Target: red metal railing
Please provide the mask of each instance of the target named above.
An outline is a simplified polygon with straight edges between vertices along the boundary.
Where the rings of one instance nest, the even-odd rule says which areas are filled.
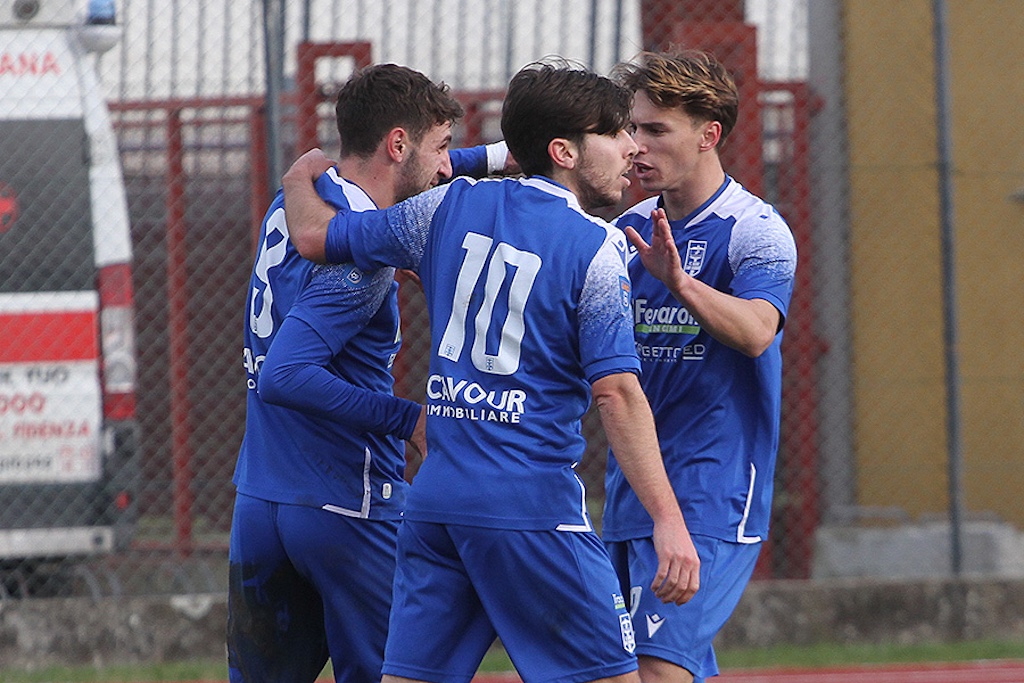
[[[168,350],[168,393],[170,406],[171,456],[173,491],[174,550],[182,556],[189,556],[197,546],[193,534],[195,496],[194,487],[193,407],[190,397],[190,380],[192,332],[188,310],[190,299],[190,275],[187,268],[188,240],[186,180],[188,176],[186,160],[191,152],[186,142],[186,131],[208,125],[246,124],[249,128],[250,210],[258,232],[259,220],[269,202],[266,186],[266,141],[262,99],[246,97],[220,97],[113,103],[109,107],[117,115],[114,126],[123,132],[138,128],[163,128],[164,182],[166,187],[165,206],[166,285]],[[242,109],[246,112],[240,115],[210,114],[211,110]],[[139,112],[163,115],[136,119],[129,114]],[[160,153],[158,144],[145,152]],[[184,111],[194,113],[185,120]]]

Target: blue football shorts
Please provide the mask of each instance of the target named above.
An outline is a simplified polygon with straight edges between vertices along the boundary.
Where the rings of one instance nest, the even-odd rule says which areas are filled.
[[[650,589],[659,564],[651,537],[606,544],[624,590],[629,592],[630,611],[636,628],[636,655],[654,657],[677,664],[694,674],[695,683],[702,683],[705,678],[719,674],[712,641],[734,611],[751,576],[762,544],[742,544],[723,541],[712,537],[693,534],[692,539],[701,561],[699,590],[691,600],[680,606],[662,603]]]
[[[235,501],[229,551],[229,609],[228,642],[229,676],[232,683],[274,682],[313,683],[330,655],[338,683],[375,683],[380,680],[395,563],[398,522],[355,519],[313,507],[275,503],[238,494]]]
[[[606,551],[595,533],[579,532],[511,530],[405,521],[399,533],[398,567],[383,673],[436,683],[469,683],[489,647],[499,636],[524,683],[580,683],[636,670],[632,624]]]

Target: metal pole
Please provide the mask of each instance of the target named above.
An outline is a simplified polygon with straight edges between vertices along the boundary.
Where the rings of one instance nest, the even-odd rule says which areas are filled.
[[[172,468],[173,472],[173,512],[175,527],[175,547],[184,558],[190,556],[193,549],[193,483],[191,437],[191,407],[188,388],[189,348],[189,327],[187,281],[187,239],[185,195],[184,147],[180,108],[168,111],[167,128],[167,152],[168,186],[166,205],[168,219],[166,239],[167,262],[168,315]]]
[[[598,25],[597,17],[598,13],[598,0],[591,0],[590,7],[589,37],[588,48],[588,62],[587,66],[592,70],[596,70],[596,36]]]
[[[268,184],[271,197],[275,194],[283,171],[283,163],[281,145],[282,116],[281,111],[281,97],[283,90],[284,46],[284,0],[263,0],[264,48],[266,78],[266,104],[265,109],[267,121],[266,127],[268,159]]]
[[[955,255],[954,229],[955,225],[953,195],[948,36],[947,31],[947,8],[945,0],[933,0],[937,143],[938,151],[938,170],[943,278],[943,296],[945,327],[945,350],[947,403],[947,432],[949,507],[951,534],[951,569],[954,576],[960,576],[963,570],[962,529],[964,507],[962,483],[963,460],[961,444],[960,387],[958,364],[958,324],[956,300]]]
[[[506,82],[511,79],[514,72],[513,60],[515,37],[515,12],[513,4],[507,0],[505,1],[505,13],[506,35],[505,54],[504,58],[505,62],[504,69],[505,69],[504,80]]]
[[[613,65],[617,64],[622,61],[621,51],[623,12],[623,0],[617,0],[615,7],[614,32],[612,62]]]
[[[310,42],[311,18],[311,11],[310,4],[311,0],[304,0],[302,7],[302,42]]]

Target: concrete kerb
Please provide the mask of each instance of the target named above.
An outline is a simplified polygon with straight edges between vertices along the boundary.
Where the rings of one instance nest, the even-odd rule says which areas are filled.
[[[765,647],[784,644],[807,645],[825,642],[860,644],[893,644],[904,645],[986,639],[1005,640],[1024,639],[1024,580],[983,578],[902,580],[861,579],[804,581],[765,581],[752,583],[745,593],[733,617],[720,634],[716,644],[725,647]]]
[[[885,581],[870,578],[820,581],[765,581],[752,583],[717,642],[720,647],[766,647],[785,644],[804,645],[819,643],[882,643],[913,644],[981,639],[1024,640],[1024,580],[968,578],[960,580]],[[0,660],[4,667],[31,670],[52,666],[92,665],[97,666],[223,658],[227,610],[224,594],[197,594],[189,595],[93,599],[88,598],[0,600]]]

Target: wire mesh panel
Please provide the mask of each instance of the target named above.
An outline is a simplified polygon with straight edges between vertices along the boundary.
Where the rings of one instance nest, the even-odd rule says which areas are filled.
[[[930,2],[852,3],[839,0],[545,0],[325,0],[189,2],[117,0],[115,21],[88,14],[85,0],[0,1],[0,586],[0,595],[224,590],[233,491],[231,476],[244,428],[245,376],[240,357],[246,290],[259,225],[285,164],[313,144],[338,153],[332,101],[342,82],[360,65],[387,61],[408,65],[449,84],[467,111],[455,134],[458,146],[498,140],[501,102],[508,78],[530,61],[558,54],[604,72],[643,49],[700,48],[716,54],[734,74],[740,90],[740,120],[721,154],[726,172],[777,208],[792,229],[801,259],[784,338],[784,394],[772,531],[757,577],[841,575],[882,524],[891,542],[946,515],[945,381],[942,360],[935,169]],[[1014,261],[1022,216],[1020,131],[986,115],[1000,135],[986,136],[984,155],[973,150],[963,131],[954,136],[961,181],[974,198],[958,213],[969,236],[958,264],[966,271],[965,428],[968,503],[1016,553],[1021,513],[1014,503],[1021,473],[1021,371],[1015,331],[1007,331],[1018,282]],[[1021,78],[979,83],[970,64],[992,32],[1019,46],[1020,13],[971,12],[972,1],[953,9],[953,120],[957,131],[1019,95]],[[430,343],[422,292],[405,280],[401,290],[404,344],[395,366],[396,393],[422,401]],[[579,470],[599,522],[607,448],[597,419],[589,414],[581,425],[589,446]],[[642,197],[635,183],[631,196],[602,215],[609,218]],[[880,551],[862,573],[888,571]],[[879,134],[896,121],[899,134]]]
[[[376,60],[406,63],[450,84],[468,112],[456,139],[463,146],[498,139],[501,96],[507,79],[526,62],[557,54],[607,72],[614,63],[646,47],[657,48],[712,31],[714,47],[727,48],[739,72],[746,102],[743,138],[728,151],[736,174],[759,191],[765,182],[758,84],[756,33],[737,2],[726,16],[689,26],[672,3],[589,2],[533,3],[491,2],[329,2],[285,3],[282,72],[269,73],[265,8],[258,3],[168,4],[127,0],[118,7],[116,39],[105,50],[77,55],[81,68],[97,75],[98,113],[116,133],[131,242],[135,348],[138,378],[132,424],[140,436],[131,457],[133,474],[121,500],[129,519],[121,542],[77,558],[69,565],[116,577],[116,590],[181,590],[195,570],[197,586],[220,585],[232,500],[231,474],[243,430],[244,394],[238,355],[246,281],[252,258],[252,238],[269,198],[267,140],[276,141],[286,159],[313,144],[336,150],[331,99],[351,70]],[[395,367],[397,392],[421,401],[429,347],[422,295],[410,281],[402,286],[405,343]],[[596,416],[588,415],[582,427],[590,448],[579,469],[591,495],[593,513],[599,520],[606,446]],[[93,264],[85,257],[78,273],[55,271],[60,288],[95,278]],[[281,78],[280,118],[269,120],[268,80]],[[83,141],[83,134],[51,128],[51,140],[67,149],[66,139]],[[68,3],[68,26],[81,24],[82,8]],[[88,162],[83,160],[78,201],[86,201]],[[781,148],[792,150],[792,130],[778,131]],[[95,504],[93,491],[73,493],[82,504]],[[5,268],[27,268],[28,260],[4,259]],[[29,141],[24,148],[40,159],[47,151]],[[77,238],[90,246],[89,225],[82,223]],[[32,495],[38,506],[52,506],[54,497]],[[88,213],[66,201],[68,217]],[[82,257],[90,251],[68,247],[64,250]],[[60,551],[44,557],[62,560]],[[75,230],[59,231],[69,240]]]
[[[244,388],[233,381],[238,365],[237,329],[246,293],[236,285],[245,280],[251,266],[255,210],[266,201],[262,183],[254,187],[250,160],[264,154],[255,111],[261,106],[258,100],[237,98],[126,103],[115,107],[115,118],[122,133],[122,152],[136,247],[137,313],[140,385],[154,390],[139,392],[139,420],[145,435],[143,508],[146,512],[135,543],[187,553],[210,543],[223,553],[232,497],[230,478],[244,419]]]
[[[83,52],[104,38],[105,26],[73,36],[68,28],[78,19],[68,2],[44,5],[7,2],[0,6],[0,93],[0,211],[0,329],[0,596],[53,592],[65,567],[44,561],[52,557],[103,555],[127,546],[137,510],[134,496],[139,462],[135,414],[136,364],[132,335],[132,292],[129,226],[115,140],[94,73],[83,66]]]

